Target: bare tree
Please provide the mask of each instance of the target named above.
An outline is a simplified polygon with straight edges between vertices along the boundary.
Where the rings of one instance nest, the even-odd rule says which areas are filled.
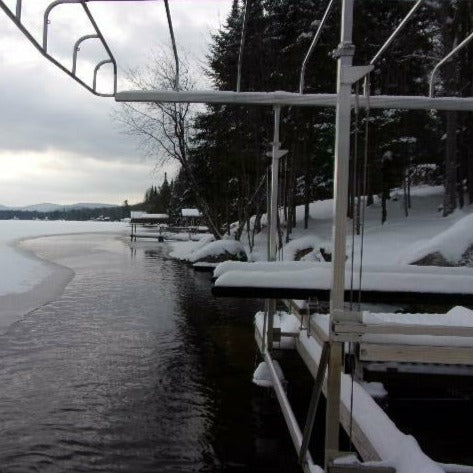
[[[141,146],[146,154],[156,160],[157,166],[161,166],[170,161],[176,162],[182,167],[191,186],[199,208],[207,222],[209,228],[216,238],[221,238],[221,232],[215,224],[210,207],[202,194],[192,169],[189,145],[193,131],[192,126],[194,114],[194,109],[190,103],[165,103],[152,102],[148,103],[123,103],[120,109],[113,116],[123,127],[125,132],[131,136],[137,137]],[[172,89],[175,84],[175,64],[172,56],[167,51],[159,51],[147,67],[129,72],[128,80],[132,88],[140,90],[158,90]],[[180,73],[179,86],[181,90],[189,90],[195,87],[188,61],[182,61],[180,65]]]

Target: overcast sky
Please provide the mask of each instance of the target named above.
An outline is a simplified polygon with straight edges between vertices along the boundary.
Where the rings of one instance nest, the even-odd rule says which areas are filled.
[[[117,123],[111,119],[112,110],[120,107],[113,99],[95,97],[40,55],[4,13],[0,11],[0,164],[0,205],[14,206],[45,202],[64,204],[80,202],[96,202],[120,204],[127,198],[131,204],[142,200],[146,187],[162,182],[165,169],[156,169],[152,160],[144,158],[135,141],[121,132]],[[170,42],[163,0],[127,2],[107,1],[87,3],[118,61],[120,78],[124,78],[126,70],[145,64],[155,49]],[[231,0],[169,0],[178,44],[191,56],[202,62],[212,33],[224,22],[231,5]],[[92,32],[80,5],[60,5],[52,12],[49,33],[48,51],[70,68],[73,45],[80,36]],[[41,36],[42,13],[51,0],[23,0],[23,21],[38,40]],[[104,57],[95,45],[84,45],[79,53],[78,72],[85,78],[91,77],[93,67],[91,59]],[[17,0],[6,0],[7,5],[14,9]],[[98,85],[107,91],[107,85],[102,79]],[[125,86],[120,79],[119,90]]]

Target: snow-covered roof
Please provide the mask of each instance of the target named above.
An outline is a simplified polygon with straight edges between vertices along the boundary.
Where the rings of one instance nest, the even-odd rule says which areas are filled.
[[[195,208],[183,208],[181,211],[181,215],[184,217],[201,217],[201,214],[199,210]]]
[[[132,211],[133,212],[130,212],[132,221],[137,220],[145,220],[150,221],[152,220],[161,221],[170,219],[168,214],[159,214],[147,213],[140,211]]]

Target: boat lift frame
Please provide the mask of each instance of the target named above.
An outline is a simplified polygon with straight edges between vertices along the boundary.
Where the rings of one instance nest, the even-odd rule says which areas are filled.
[[[334,202],[335,218],[333,228],[334,251],[332,285],[330,300],[330,333],[327,348],[324,352],[324,362],[319,365],[323,371],[317,375],[318,382],[314,389],[314,397],[318,399],[321,381],[327,368],[327,400],[325,454],[325,468],[332,473],[350,471],[393,472],[391,468],[379,467],[334,465],[334,460],[341,455],[338,438],[340,421],[340,375],[342,368],[342,343],[366,331],[358,313],[344,310],[346,226],[348,199],[347,190],[350,148],[351,112],[355,105],[366,108],[395,108],[400,109],[473,111],[473,98],[447,97],[433,97],[433,81],[438,68],[473,38],[473,33],[469,36],[437,65],[432,74],[429,96],[373,96],[355,97],[352,93],[353,84],[368,77],[376,61],[398,35],[402,28],[422,4],[422,0],[418,1],[380,49],[370,64],[363,66],[353,66],[354,47],[352,40],[354,0],[342,0],[340,43],[336,52],[337,64],[337,94],[303,94],[305,67],[316,44],[333,4],[331,0],[301,68],[300,88],[299,93],[278,92],[268,93],[240,91],[241,61],[239,67],[237,92],[215,91],[179,91],[179,65],[168,5],[165,0],[166,8],[176,62],[175,91],[117,91],[117,69],[115,60],[104,38],[87,7],[86,2],[106,0],[58,0],[52,3],[45,14],[43,44],[38,43],[21,22],[22,0],[17,0],[15,14],[0,0],[0,7],[41,54],[92,93],[104,97],[114,97],[117,102],[161,102],[210,103],[273,106],[274,112],[274,137],[272,153],[271,205],[270,214],[277,215],[278,169],[279,160],[284,153],[279,142],[280,111],[282,106],[336,107],[336,116]],[[73,70],[70,71],[47,52],[47,25],[48,15],[55,6],[66,3],[79,3],[85,11],[95,30],[95,34],[81,37],[75,44],[73,54]],[[320,471],[313,462],[307,449],[312,426],[307,424],[302,436],[289,403],[274,368],[269,343],[263,354],[270,368],[277,397],[305,471],[312,472]],[[77,52],[82,41],[98,37],[110,57],[96,65],[92,87],[77,77],[76,70]],[[110,62],[114,69],[113,94],[99,93],[96,89],[96,79],[100,66]],[[274,256],[276,219],[270,221],[270,260]],[[273,334],[271,325],[267,334]]]

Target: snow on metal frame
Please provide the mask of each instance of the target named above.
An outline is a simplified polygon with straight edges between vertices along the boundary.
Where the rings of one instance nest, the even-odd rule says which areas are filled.
[[[331,107],[335,107],[337,102],[337,94],[303,94],[280,91],[276,92],[242,92],[209,90],[205,91],[187,91],[149,90],[147,91],[124,91],[116,93],[115,100],[119,102],[199,103],[220,104],[263,105]],[[363,108],[384,109],[442,110],[473,111],[473,98],[447,97],[407,96],[386,96],[380,95],[367,98],[362,96],[358,97],[358,106]],[[355,107],[356,96],[352,94],[351,105]]]

